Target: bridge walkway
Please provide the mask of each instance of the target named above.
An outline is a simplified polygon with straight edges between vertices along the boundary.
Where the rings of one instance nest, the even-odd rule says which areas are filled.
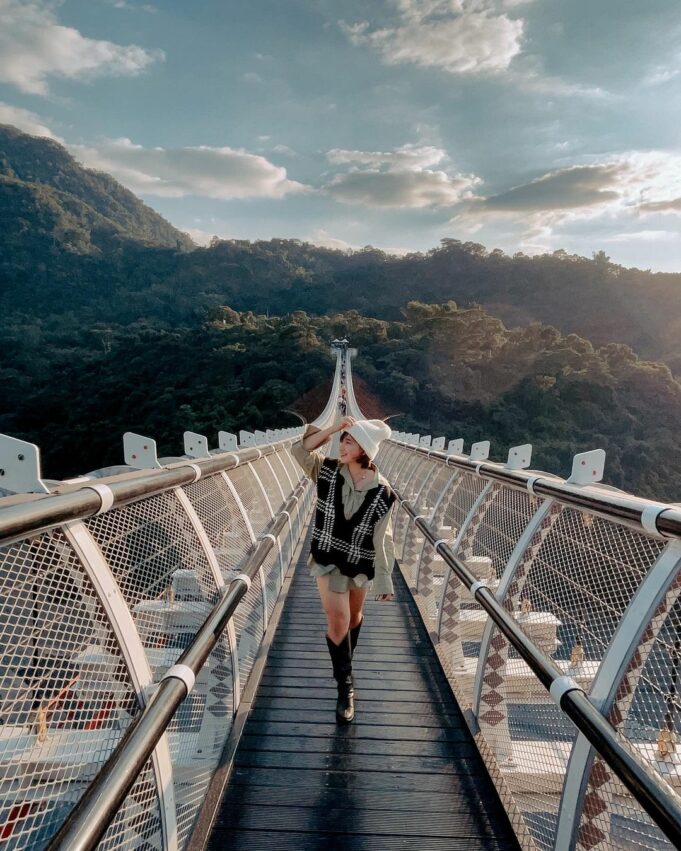
[[[350,726],[337,726],[334,714],[336,692],[324,639],[325,623],[314,582],[305,568],[309,539],[301,550],[251,709],[235,754],[230,780],[207,845],[211,851],[276,851],[320,849],[450,851],[515,851],[519,846],[462,715],[448,685],[400,571],[393,571],[397,599],[392,603],[378,603],[369,598],[365,606],[365,620],[353,662],[356,686],[356,718]]]

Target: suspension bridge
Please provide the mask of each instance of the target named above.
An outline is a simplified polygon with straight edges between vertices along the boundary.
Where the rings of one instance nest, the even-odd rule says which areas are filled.
[[[598,449],[577,455],[567,479],[532,469],[530,444],[511,448],[505,461],[490,461],[488,441],[464,449],[462,440],[397,432],[383,444],[376,462],[398,495],[394,516],[396,602],[367,602],[361,641],[355,654],[356,720],[345,728],[334,724],[335,689],[324,641],[325,620],[305,564],[315,491],[289,453],[303,429],[273,429],[263,432],[219,433],[217,450],[201,434],[185,433],[183,455],[159,459],[153,439],[128,432],[123,439],[124,463],[61,482],[44,480],[36,446],[0,435],[0,848],[5,849],[137,849],[149,851],[216,849],[525,849],[529,851],[681,848],[681,779],[679,670],[681,654],[681,510],[603,485],[604,453]],[[345,414],[362,417],[352,386],[352,351],[346,339],[333,342],[336,366],[330,399],[314,424],[324,429]]]

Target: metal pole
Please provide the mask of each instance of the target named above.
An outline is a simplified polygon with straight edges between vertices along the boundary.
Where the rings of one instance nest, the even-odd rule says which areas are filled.
[[[419,453],[446,465],[466,471],[480,478],[498,481],[512,488],[525,491],[531,490],[535,495],[556,499],[566,506],[578,508],[642,532],[663,537],[681,537],[681,508],[676,505],[653,502],[613,488],[595,485],[587,486],[574,484],[545,473],[508,469],[492,462],[476,462],[464,457],[449,455],[440,451],[417,446],[400,444],[408,452]]]
[[[500,630],[513,645],[554,700],[598,751],[614,772],[674,845],[681,848],[681,806],[677,798],[661,780],[652,773],[636,751],[614,729],[590,701],[582,689],[562,672],[527,636],[510,613],[498,602],[493,592],[480,583],[464,562],[460,561],[446,544],[437,542],[437,537],[423,519],[418,518],[412,505],[406,501],[401,505],[414,519],[415,524],[431,542],[443,559],[465,585],[475,599],[488,613]]]
[[[176,669],[189,668],[194,677],[198,674],[248,589],[252,579],[257,573],[274,544],[274,540],[287,522],[285,512],[292,510],[295,499],[292,495],[275,520],[267,537],[263,537],[247,560],[242,574],[231,582],[225,594],[214,607],[189,646],[161,682],[156,692],[144,710],[134,719],[122,740],[58,832],[47,847],[47,851],[92,851],[100,841],[179,706],[190,691],[187,682]],[[296,490],[296,496],[305,489],[302,483]]]
[[[103,486],[109,491],[112,502],[105,510],[196,482],[200,477],[232,469],[258,459],[264,455],[283,451],[291,440],[276,444],[250,448],[231,453],[225,453],[207,458],[177,463],[158,470],[146,470],[92,481],[85,485],[62,486],[59,493],[40,495],[28,499],[24,496],[3,498],[0,508],[0,546],[4,546],[69,521],[84,519],[98,513],[103,507],[103,498],[92,486]]]

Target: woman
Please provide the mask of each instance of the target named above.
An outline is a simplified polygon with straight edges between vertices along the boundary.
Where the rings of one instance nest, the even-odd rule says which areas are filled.
[[[372,588],[376,600],[391,601],[394,597],[391,573],[394,561],[391,521],[391,511],[395,496],[388,483],[380,474],[373,461],[381,441],[391,436],[391,429],[381,420],[356,420],[347,415],[339,424],[323,430],[308,425],[302,440],[292,446],[292,453],[305,472],[317,485],[317,503],[309,563],[311,576],[315,577],[327,621],[326,640],[338,689],[336,716],[339,723],[350,723],[354,717],[354,692],[351,661],[363,620],[362,610],[367,593]],[[325,459],[316,449],[328,441],[335,432],[341,432],[339,459]]]

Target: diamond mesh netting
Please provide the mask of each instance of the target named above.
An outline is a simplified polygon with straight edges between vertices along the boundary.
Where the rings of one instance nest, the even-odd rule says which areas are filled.
[[[61,532],[57,530],[0,549],[0,620],[2,632],[2,666],[0,670],[0,784],[2,791],[0,828],[4,849],[40,848],[48,841],[116,746],[139,707],[120,649],[103,609],[82,565]],[[137,799],[120,812],[111,830],[116,847],[132,848],[160,834],[160,820],[155,785],[141,778],[135,791]]]
[[[473,472],[455,471],[440,461],[435,473],[425,473],[433,461],[412,448],[392,444],[383,450],[384,467],[401,497],[418,501],[417,513],[425,515],[434,536],[449,543],[457,556],[495,593],[531,640],[588,693],[610,651],[619,623],[668,543],[578,509],[545,501],[518,489],[487,481]],[[564,782],[578,733],[535,676],[414,523],[401,507],[397,526],[401,537],[400,565],[431,633],[437,636],[436,648],[461,705],[476,710],[481,746],[524,848],[555,849]],[[612,687],[616,692],[609,719],[678,795],[681,791],[681,762],[677,742],[680,730],[681,688],[681,562],[671,563],[666,592],[641,639],[628,649],[628,665]],[[573,841],[579,849],[668,849],[670,843],[598,755],[588,763]]]

